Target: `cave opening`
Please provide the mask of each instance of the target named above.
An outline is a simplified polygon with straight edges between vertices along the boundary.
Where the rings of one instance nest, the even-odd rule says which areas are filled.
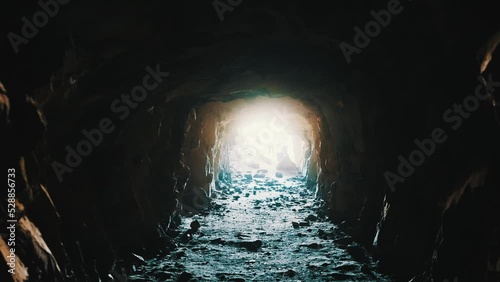
[[[182,147],[182,163],[189,169],[189,175],[182,193],[182,210],[187,214],[195,214],[210,205],[211,199],[237,192],[249,198],[259,197],[282,192],[279,187],[297,188],[296,194],[300,194],[300,188],[308,189],[313,197],[317,183],[320,137],[320,119],[312,107],[303,101],[287,96],[271,97],[263,96],[232,99],[228,101],[210,101],[192,109],[187,119],[184,143]]]
[[[249,180],[267,177],[273,179],[307,175],[308,164],[311,154],[311,127],[300,114],[291,110],[285,102],[278,100],[273,101],[258,99],[249,102],[249,104],[238,109],[229,123],[222,147],[221,157],[222,161],[220,165],[221,175],[228,174],[231,179],[244,177]]]
[[[231,278],[238,278],[239,273],[246,273],[257,281],[265,281],[270,272],[279,277],[289,277],[301,272],[306,281],[324,279],[328,274],[318,277],[312,269],[319,267],[332,257],[345,259],[353,263],[371,263],[367,256],[351,256],[352,250],[359,250],[359,245],[346,246],[352,243],[345,234],[328,219],[328,206],[320,190],[322,170],[329,165],[334,165],[334,160],[321,160],[322,127],[324,123],[321,108],[316,106],[313,102],[284,95],[268,96],[260,95],[227,99],[213,99],[193,107],[187,115],[181,152],[181,167],[176,178],[186,180],[180,187],[181,200],[175,230],[182,230],[181,234],[176,235],[178,244],[184,246],[181,251],[171,253],[165,258],[154,259],[148,262],[149,266],[175,267],[176,261],[182,260],[183,270],[187,273],[202,273],[203,277],[211,280]],[[294,270],[284,269],[282,265],[294,265]],[[143,267],[140,272],[147,273],[149,268]],[[342,249],[337,247],[339,243],[345,244]],[[383,277],[375,274],[377,279]]]

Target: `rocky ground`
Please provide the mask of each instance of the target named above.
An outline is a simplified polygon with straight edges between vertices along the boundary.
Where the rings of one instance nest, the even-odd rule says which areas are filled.
[[[226,187],[216,192],[209,211],[203,214],[183,218],[176,239],[177,249],[165,256],[152,259],[137,267],[135,272],[129,277],[129,281],[325,281],[391,281],[374,271],[375,265],[367,255],[365,250],[355,242],[339,228],[326,219],[314,197],[314,192],[307,189],[301,177],[282,178],[270,177],[265,173],[254,175],[240,175],[230,187]]]

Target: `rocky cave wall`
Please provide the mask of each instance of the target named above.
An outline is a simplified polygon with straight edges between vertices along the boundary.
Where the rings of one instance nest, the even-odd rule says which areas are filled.
[[[5,61],[16,67],[5,70],[7,91],[2,91],[2,134],[3,166],[14,166],[19,173],[18,213],[21,217],[19,256],[32,277],[52,280],[105,278],[111,271],[139,262],[136,254],[147,258],[173,247],[166,230],[175,222],[178,199],[192,180],[194,186],[210,187],[216,178],[219,132],[223,132],[219,117],[212,116],[205,125],[189,122],[200,101],[234,99],[233,92],[258,86],[268,93],[285,93],[308,104],[320,119],[317,142],[317,180],[319,195],[328,201],[333,219],[349,230],[356,239],[372,249],[382,268],[404,280],[420,274],[422,279],[461,280],[498,275],[499,140],[497,114],[490,100],[482,102],[470,118],[464,118],[459,130],[449,132],[448,140],[392,192],[389,188],[383,173],[398,169],[398,156],[408,154],[415,148],[412,140],[428,138],[435,128],[444,128],[442,113],[475,91],[481,61],[477,61],[477,51],[492,50],[496,45],[488,41],[498,30],[492,5],[487,1],[465,7],[457,4],[455,12],[447,13],[442,2],[420,4],[391,26],[348,66],[340,52],[330,50],[331,38],[350,38],[353,32],[333,29],[328,36],[313,32],[293,13],[281,18],[265,10],[241,8],[233,26],[220,25],[220,32],[212,34],[176,13],[169,17],[159,15],[158,2],[139,5],[158,17],[145,17],[133,32],[113,32],[121,29],[114,21],[123,22],[137,7],[116,5],[118,16],[96,21],[110,29],[76,23],[82,17],[73,11],[61,16],[59,26],[69,23],[75,34],[72,45],[57,31],[53,42],[63,42],[60,48],[51,48],[50,57],[29,61],[34,55]],[[82,130],[97,128],[101,119],[116,114],[109,111],[111,103],[140,83],[147,66],[157,66],[172,74],[122,121],[114,118],[116,129],[60,182],[52,168],[53,161],[63,162],[67,155],[66,146],[75,146],[82,138]],[[340,10],[326,20],[335,27],[342,18],[342,26],[357,26],[359,18],[342,15],[347,10]],[[190,165],[183,162],[183,143],[196,148],[199,142],[200,161]],[[494,75],[493,81],[499,81],[498,60],[493,56],[483,76]],[[203,44],[189,42],[185,31],[176,33],[175,29],[182,22]],[[270,20],[253,27],[246,22],[257,15]],[[24,93],[34,97],[43,118],[37,112],[32,102],[26,102]],[[25,51],[34,54],[42,43],[36,41]],[[188,14],[199,12],[196,8],[179,5]],[[186,126],[193,126],[191,137],[185,135]],[[319,7],[303,7],[306,12],[315,12]],[[467,20],[472,12],[476,21]],[[308,24],[315,27],[314,20],[308,19]],[[158,26],[169,26],[164,30],[158,30]],[[3,263],[0,272],[7,273]],[[0,277],[5,282],[12,277]]]

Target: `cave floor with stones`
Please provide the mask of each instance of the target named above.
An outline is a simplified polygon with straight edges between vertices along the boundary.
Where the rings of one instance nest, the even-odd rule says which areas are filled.
[[[391,281],[387,278],[375,272],[375,265],[367,255],[364,249],[356,243],[338,227],[321,215],[319,204],[315,199],[314,192],[307,189],[301,177],[280,178],[263,177],[248,179],[242,177],[233,181],[232,185],[217,192],[209,211],[201,215],[182,217],[182,222],[179,227],[180,234],[175,239],[178,248],[167,255],[149,260],[129,276],[129,281]],[[200,228],[195,232],[190,231],[193,221],[200,223]]]

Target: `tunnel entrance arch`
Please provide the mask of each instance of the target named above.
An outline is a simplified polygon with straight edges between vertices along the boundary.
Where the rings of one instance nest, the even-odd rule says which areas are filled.
[[[186,200],[192,198],[192,191],[202,191],[207,197],[211,197],[214,191],[230,184],[235,178],[259,181],[264,178],[269,179],[283,179],[294,177],[308,183],[312,186],[316,184],[319,171],[320,133],[321,119],[315,111],[306,102],[287,96],[275,97],[259,96],[232,99],[228,101],[210,101],[192,109],[187,120],[185,130],[185,138],[182,148],[183,163],[190,169],[190,175],[185,188]]]

